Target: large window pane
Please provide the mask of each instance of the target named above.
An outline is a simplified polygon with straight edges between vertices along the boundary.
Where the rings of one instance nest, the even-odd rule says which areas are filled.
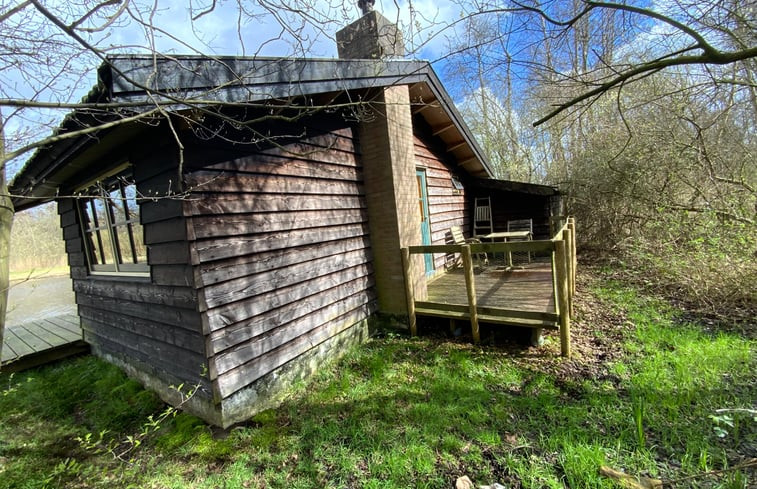
[[[139,207],[135,185],[129,183],[126,175],[122,173],[103,183],[99,183],[88,192],[92,197],[81,203],[80,208],[86,246],[92,271],[110,273],[115,272],[142,273],[148,271],[145,246],[143,240],[143,231],[139,219]]]

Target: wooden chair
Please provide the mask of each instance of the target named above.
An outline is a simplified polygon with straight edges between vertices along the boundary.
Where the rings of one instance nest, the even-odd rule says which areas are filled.
[[[458,226],[451,226],[450,231],[453,244],[457,245],[482,243],[478,238],[465,238],[462,229]],[[488,265],[488,258],[486,253],[475,253],[476,260],[479,262],[480,267],[482,262],[484,266]],[[454,259],[450,268],[455,268],[460,265],[458,258]]]
[[[486,234],[491,234],[493,231],[493,224],[491,208],[491,201],[490,197],[476,197],[474,203],[474,221],[473,226],[474,236],[478,236]]]
[[[527,219],[509,220],[507,223],[507,232],[522,231],[528,231],[528,236],[524,238],[510,238],[510,241],[525,241],[533,239],[533,220],[531,218]],[[531,259],[530,252],[526,252],[527,256],[528,263],[531,263]]]

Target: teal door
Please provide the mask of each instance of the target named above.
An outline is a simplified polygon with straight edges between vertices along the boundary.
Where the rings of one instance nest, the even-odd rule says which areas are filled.
[[[428,196],[425,170],[417,170],[416,173],[418,189],[418,198],[421,216],[421,232],[423,245],[431,245],[431,237],[430,218],[428,202]],[[430,275],[434,271],[433,254],[424,254],[425,266],[426,275]]]

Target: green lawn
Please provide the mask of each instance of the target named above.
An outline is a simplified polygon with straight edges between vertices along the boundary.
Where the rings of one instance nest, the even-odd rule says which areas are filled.
[[[560,359],[558,336],[548,336],[544,347],[529,349],[498,338],[481,346],[425,332],[419,339],[386,333],[358,349],[296,391],[282,407],[259,414],[249,423],[220,436],[194,417],[182,414],[168,419],[146,437],[139,436],[150,414],[158,415],[165,407],[114,368],[88,356],[14,376],[0,375],[0,488],[46,487],[288,488],[351,487],[379,488],[452,487],[457,476],[467,475],[478,485],[499,482],[513,488],[596,488],[617,486],[598,472],[603,464],[628,473],[669,480],[697,476],[664,487],[703,487],[746,488],[755,483],[754,467],[701,476],[705,472],[729,468],[757,455],[757,423],[749,412],[715,412],[719,409],[754,409],[757,396],[755,340],[678,320],[671,309],[618,284],[595,281],[580,286],[574,334],[574,359]],[[102,431],[105,450],[83,446],[76,437],[98,440]],[[134,448],[126,439],[131,435],[143,441]],[[123,462],[113,457],[126,451]]]

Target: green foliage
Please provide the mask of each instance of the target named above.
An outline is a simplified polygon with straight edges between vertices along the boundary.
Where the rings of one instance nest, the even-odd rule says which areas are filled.
[[[181,413],[166,419],[152,436],[140,437],[150,414],[163,412],[116,370],[89,357],[0,380],[5,392],[0,401],[0,455],[6,468],[0,475],[0,488],[80,485],[90,487],[398,487],[449,487],[458,475],[466,474],[478,484],[497,482],[523,488],[614,487],[611,481],[598,475],[598,466],[607,465],[634,474],[670,479],[731,467],[757,440],[757,424],[744,409],[756,396],[754,341],[731,333],[712,333],[699,324],[682,322],[667,305],[609,281],[594,292],[607,310],[625,317],[631,326],[620,339],[609,325],[592,324],[597,340],[613,334],[620,354],[602,375],[572,369],[583,364],[581,357],[565,362],[544,352],[544,358],[530,358],[517,351],[427,338],[384,337],[373,341],[347,355],[338,365],[321,371],[307,389],[300,390],[280,408],[261,412],[247,423],[219,436],[197,418]],[[105,439],[130,443],[128,436],[136,436],[140,447],[130,452],[128,464],[115,460],[109,452],[95,453],[74,441],[81,436],[96,445],[103,429]],[[713,477],[711,487],[742,488],[750,473],[744,470]],[[579,328],[575,334],[592,342],[590,328]],[[728,432],[724,437],[713,429],[717,426]]]
[[[697,214],[678,219],[673,216],[661,217],[657,221],[648,223],[643,232],[635,242],[626,244],[622,249],[628,269],[626,273],[649,288],[663,291],[706,313],[718,313],[726,316],[747,319],[757,316],[757,263],[754,255],[757,251],[757,234],[754,227],[743,223],[724,221],[713,214]]]

